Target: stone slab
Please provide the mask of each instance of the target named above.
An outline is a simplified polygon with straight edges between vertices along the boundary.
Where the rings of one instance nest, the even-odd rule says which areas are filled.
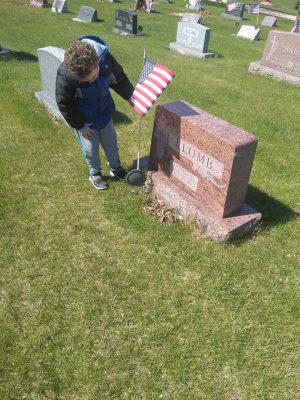
[[[138,26],[137,21],[137,12],[134,11],[129,9],[121,9],[119,10],[115,10],[115,25],[113,29],[113,31],[119,34],[124,35],[139,35],[143,34],[143,28],[142,26]]]
[[[193,50],[194,49],[189,49],[182,45],[176,42],[172,42],[168,44],[171,51],[174,51],[183,55],[193,56],[199,58],[215,57],[215,53],[209,52],[205,53],[201,53]]]
[[[192,197],[168,179],[160,172],[150,172],[153,186],[153,191],[157,198],[170,207],[177,210],[184,220],[190,220],[195,222],[205,230],[204,234],[208,237],[216,241],[231,241],[239,239],[249,232],[260,222],[262,215],[258,212],[246,204],[242,204],[237,214],[233,216],[225,218],[219,217],[212,213],[210,209],[206,207],[199,201]]]
[[[41,78],[43,90],[35,93],[35,97],[41,102],[45,105],[51,115],[57,118],[62,119],[65,123],[65,121],[60,112],[56,103],[55,93],[56,79],[57,70],[63,61],[64,59],[64,54],[65,50],[63,49],[51,46],[46,47],[37,49]]]
[[[30,3],[30,7],[41,8],[45,8],[50,7],[50,6],[47,1],[48,0],[31,0]]]
[[[250,25],[242,25],[237,35],[239,37],[241,37],[252,41],[259,40],[260,34],[260,29]]]
[[[262,64],[258,61],[259,62],[251,62],[249,65],[249,72],[256,74],[267,76],[271,76],[273,79],[286,82],[295,86],[300,86],[300,78],[284,72],[282,71],[278,71],[272,68],[266,66]]]
[[[73,18],[73,20],[84,22],[95,22],[98,20],[97,11],[97,10],[91,7],[87,6],[81,6],[79,10],[76,18]]]
[[[67,0],[54,0],[53,4],[52,5],[52,12],[59,13],[66,13],[67,11]]]
[[[10,50],[5,48],[0,45],[0,57],[7,57],[11,54]]]
[[[277,79],[284,80],[297,85],[300,78],[300,34],[283,31],[274,30],[269,32],[262,58],[259,62],[251,63],[249,67],[249,71],[252,72],[262,73],[266,75],[272,75]]]
[[[228,18],[234,20],[239,20],[243,19],[243,15],[245,7],[246,6],[242,3],[235,1],[229,1],[231,2],[227,2],[227,4],[225,12],[220,15],[223,17]],[[232,3],[235,3],[236,6],[235,7],[231,12],[230,8]]]
[[[273,27],[275,27],[277,23],[277,18],[273,16],[265,16],[261,23],[262,26]]]
[[[223,218],[238,212],[245,200],[251,171],[257,144],[257,139],[249,133],[235,126],[183,101],[177,101],[157,106],[155,116],[149,160],[149,169],[161,172],[172,182],[216,215]]]

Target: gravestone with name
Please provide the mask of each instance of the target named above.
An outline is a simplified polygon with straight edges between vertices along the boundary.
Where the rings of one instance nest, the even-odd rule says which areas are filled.
[[[227,5],[225,12],[220,15],[223,16],[223,17],[235,20],[239,20],[243,19],[243,15],[245,7],[246,6],[242,3],[235,1],[230,1],[232,2],[228,2]]]
[[[73,20],[81,22],[94,22],[98,20],[97,14],[97,10],[91,7],[87,6],[81,6],[78,12],[78,14],[76,18],[73,18]]]
[[[53,4],[52,5],[52,12],[59,13],[66,13],[67,11],[67,0],[54,0]]]
[[[181,54],[189,55],[194,56],[200,58],[204,58],[214,56],[214,53],[208,51],[208,48],[211,30],[203,25],[192,22],[188,22],[180,21],[177,26],[177,31],[176,42],[171,42],[169,45],[170,50],[175,51]]]
[[[51,115],[57,118],[61,118],[64,122],[65,121],[60,112],[57,106],[55,96],[56,76],[57,70],[63,61],[64,57],[65,50],[55,47],[50,46],[46,47],[37,49],[41,77],[43,90],[35,93],[35,97],[41,102],[45,105]]]
[[[196,221],[199,225],[207,227],[206,235],[220,241],[235,239],[247,232],[259,222],[262,215],[244,203],[257,144],[257,140],[254,136],[239,128],[183,101],[175,101],[170,103],[157,106],[155,116],[149,160],[148,171],[152,179],[154,194],[167,205],[177,210],[183,219]]]
[[[261,23],[262,26],[273,27],[275,27],[277,23],[277,18],[272,16],[267,16],[269,15],[265,16]]]
[[[242,37],[253,41],[255,40],[259,40],[260,34],[260,29],[250,25],[243,25],[237,34],[238,37]]]
[[[50,6],[47,1],[48,0],[30,0],[30,7],[41,8],[43,8],[50,7]]]
[[[121,10],[116,10],[115,13],[115,25],[113,29],[113,31],[119,34],[124,35],[139,35],[143,34],[143,28],[142,26],[138,26],[137,21],[137,14],[135,11],[128,9],[123,9]]]
[[[250,63],[249,68],[249,72],[271,76],[275,79],[285,81],[297,86],[300,86],[300,34],[283,31],[274,30],[269,32],[262,58],[260,61]]]

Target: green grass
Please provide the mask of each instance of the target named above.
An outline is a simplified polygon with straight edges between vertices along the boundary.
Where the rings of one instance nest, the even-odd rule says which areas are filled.
[[[0,318],[0,398],[7,400],[102,400],[106,399],[231,400],[291,400],[299,397],[299,217],[299,88],[269,78],[248,74],[249,62],[261,59],[269,28],[261,27],[261,42],[251,42],[232,35],[237,32],[235,23],[221,17],[222,7],[214,3],[207,6],[211,13],[203,22],[212,29],[209,49],[217,54],[215,59],[200,60],[170,53],[168,43],[175,40],[178,18],[169,13],[187,11],[180,0],[171,4],[155,3],[156,14],[139,13],[139,22],[145,29],[144,37],[121,37],[113,33],[114,9],[132,7],[131,0],[118,4],[89,1],[84,4],[97,8],[101,23],[81,24],[72,21],[82,3],[78,0],[68,2],[69,14],[57,16],[48,9],[25,8],[23,0],[1,0],[0,44],[14,52],[11,60],[0,60],[1,259]],[[180,224],[164,225],[143,211],[143,190],[112,182],[108,191],[101,193],[94,191],[87,178],[87,170],[76,141],[67,127],[50,119],[43,106],[34,99],[34,91],[42,90],[36,49],[48,45],[66,48],[75,38],[88,33],[100,35],[109,42],[111,51],[123,65],[133,83],[137,81],[141,68],[143,49],[147,48],[148,56],[174,70],[176,77],[157,104],[183,99],[258,136],[258,145],[246,202],[263,213],[263,221],[253,234],[238,242],[223,245],[194,235],[191,228]],[[136,157],[138,117],[126,102],[114,95],[119,113],[116,121],[121,158],[127,168]],[[155,112],[153,108],[143,120],[142,155],[148,155]],[[279,18],[278,29],[289,31],[293,23]],[[247,16],[245,23],[255,25],[256,16]]]

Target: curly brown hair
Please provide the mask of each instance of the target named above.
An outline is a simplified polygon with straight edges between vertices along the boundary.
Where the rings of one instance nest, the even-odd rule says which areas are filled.
[[[64,63],[67,68],[75,75],[80,79],[81,79],[88,75],[94,68],[99,62],[99,57],[96,52],[93,46],[88,43],[84,42],[76,41],[66,50],[64,57]]]

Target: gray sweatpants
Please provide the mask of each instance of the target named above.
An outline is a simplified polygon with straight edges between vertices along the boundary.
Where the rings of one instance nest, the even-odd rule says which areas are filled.
[[[111,168],[117,168],[120,166],[120,162],[119,158],[116,132],[112,120],[102,129],[97,129],[93,130],[93,134],[90,138],[86,138],[78,131],[76,131],[77,139],[81,147],[83,155],[88,165],[90,174],[94,174],[101,171],[101,161],[99,153],[99,145],[101,145],[105,153],[108,162]]]

